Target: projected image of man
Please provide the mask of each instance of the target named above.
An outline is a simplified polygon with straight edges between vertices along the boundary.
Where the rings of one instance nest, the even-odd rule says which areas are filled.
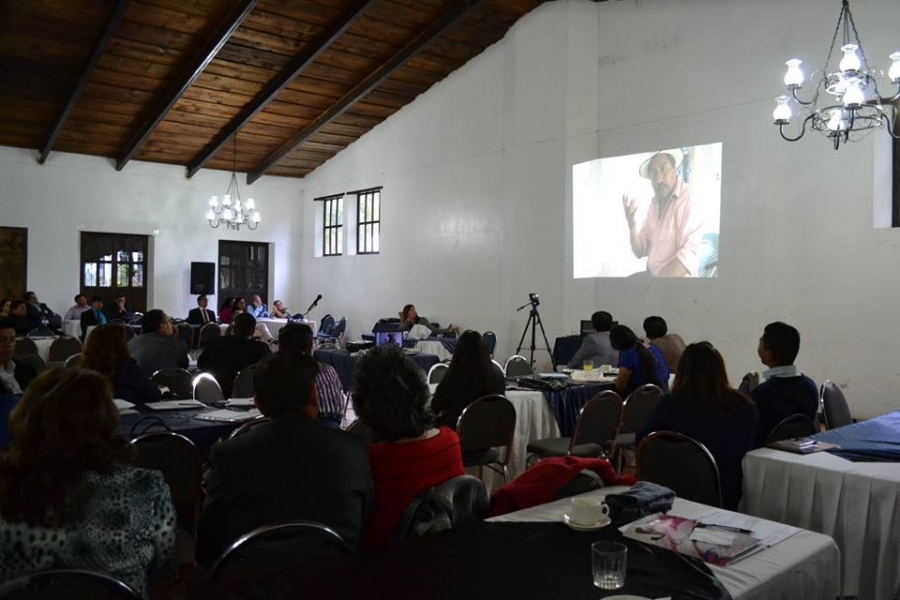
[[[691,188],[677,172],[683,160],[683,150],[677,149],[657,152],[640,166],[639,173],[644,179],[649,179],[654,193],[645,220],[639,227],[637,222],[638,200],[627,194],[623,195],[623,206],[630,233],[630,241],[633,253],[637,258],[648,257],[647,270],[652,277],[674,277],[699,276],[700,251],[703,225],[703,218],[699,210],[692,210]]]

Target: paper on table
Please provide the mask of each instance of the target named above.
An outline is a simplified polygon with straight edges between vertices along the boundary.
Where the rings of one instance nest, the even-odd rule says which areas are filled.
[[[231,407],[251,407],[255,406],[254,398],[231,398],[226,402],[226,406]]]
[[[122,399],[114,399],[114,403],[117,408],[121,411],[131,408],[135,406],[135,404],[129,402]]]
[[[772,546],[792,536],[801,531],[800,529],[786,525],[720,509],[712,509],[694,518],[703,523],[721,525],[743,529],[751,530],[754,536],[767,546]],[[676,511],[671,511],[670,514]]]
[[[193,419],[230,422],[241,422],[251,420],[261,415],[257,408],[249,411],[235,411],[225,409],[198,414]]]
[[[727,532],[719,530],[701,529],[694,529],[690,536],[690,540],[726,546],[730,545],[733,543],[735,536]]]

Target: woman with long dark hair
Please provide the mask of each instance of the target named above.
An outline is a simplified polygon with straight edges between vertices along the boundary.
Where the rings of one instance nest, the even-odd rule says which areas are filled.
[[[152,384],[147,376],[131,355],[126,340],[123,326],[116,324],[98,326],[88,335],[82,357],[81,367],[95,371],[104,376],[111,386],[115,398],[138,404],[159,401],[161,397],[160,390]]]
[[[53,369],[34,380],[10,416],[12,443],[0,456],[0,566],[0,583],[33,571],[57,568],[77,568],[108,573],[122,580],[147,599],[149,579],[171,577],[176,573],[178,564],[175,515],[169,488],[160,472],[128,467],[130,449],[126,441],[116,435],[119,415],[106,380],[97,373],[82,369]]]
[[[501,373],[493,363],[479,333],[468,329],[460,336],[448,370],[434,393],[431,404],[432,411],[437,415],[437,423],[455,430],[458,419],[464,408],[482,396],[493,394],[503,394],[505,390],[505,381]]]
[[[744,454],[753,449],[755,432],[759,421],[759,413],[755,404],[746,396],[730,385],[722,356],[708,341],[688,345],[680,359],[671,393],[661,398],[654,412],[636,435],[636,444],[652,432],[664,430],[678,432],[693,438],[706,446],[715,459],[719,470],[724,507],[733,511],[737,508],[742,489],[742,473],[741,464]]]
[[[631,329],[622,325],[617,325],[610,331],[610,342],[613,348],[620,352],[618,365],[619,372],[616,384],[617,390],[623,398],[639,387],[648,383],[659,386],[662,390],[667,391],[669,374],[664,358],[658,348],[653,346],[647,347],[639,340]]]
[[[219,319],[222,324],[230,324],[232,320],[232,307],[234,300],[232,297],[226,297],[222,303],[219,310]]]

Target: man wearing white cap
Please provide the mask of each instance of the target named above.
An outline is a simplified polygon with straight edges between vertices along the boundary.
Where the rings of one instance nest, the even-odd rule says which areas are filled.
[[[647,215],[639,230],[636,223],[637,199],[623,194],[623,205],[630,232],[631,247],[637,258],[648,256],[647,269],[651,276],[670,277],[699,276],[699,258],[703,223],[702,214],[691,209],[691,187],[678,176],[678,169],[683,159],[683,152],[680,148],[655,153],[639,167],[639,175],[650,180],[654,193]]]

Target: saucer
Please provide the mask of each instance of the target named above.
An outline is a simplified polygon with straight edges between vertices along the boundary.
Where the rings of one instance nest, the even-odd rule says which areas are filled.
[[[563,522],[571,528],[577,531],[591,531],[598,530],[610,524],[611,520],[608,516],[603,516],[600,520],[593,524],[582,524],[572,521],[567,513],[563,515]]]

